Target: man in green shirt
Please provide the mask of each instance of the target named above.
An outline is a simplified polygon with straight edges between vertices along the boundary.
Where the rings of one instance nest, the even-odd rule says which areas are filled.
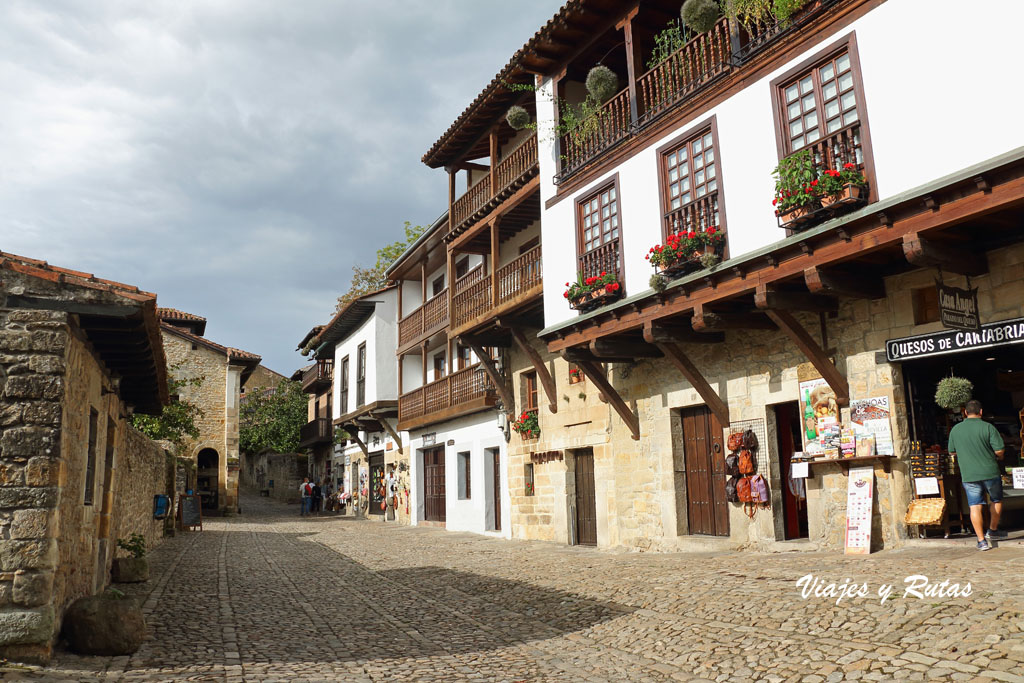
[[[991,548],[989,540],[1007,537],[1007,532],[997,530],[1001,512],[1002,490],[1001,469],[998,463],[1004,452],[1004,443],[996,428],[982,419],[982,404],[976,400],[971,400],[965,405],[966,419],[953,427],[949,435],[948,450],[951,455],[956,455],[964,487],[967,494],[971,520],[978,539],[978,550],[986,551]],[[982,506],[985,491],[989,495],[991,520],[989,531],[984,531]]]

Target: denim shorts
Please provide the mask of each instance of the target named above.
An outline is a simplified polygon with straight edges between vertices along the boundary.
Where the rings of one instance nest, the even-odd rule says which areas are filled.
[[[963,486],[967,494],[968,504],[971,506],[984,504],[984,492],[987,491],[991,503],[1001,502],[1003,496],[1002,483],[1000,476],[990,479],[977,482],[963,482]]]

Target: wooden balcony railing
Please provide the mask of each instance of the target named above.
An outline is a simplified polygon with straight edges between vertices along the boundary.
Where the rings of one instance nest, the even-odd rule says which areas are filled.
[[[538,148],[537,137],[535,134],[530,136],[509,153],[497,166],[495,170],[495,193],[499,193],[507,188],[538,164]]]
[[[603,272],[609,272],[620,273],[620,242],[617,238],[579,256],[580,272],[584,278],[598,276]]]
[[[332,427],[330,418],[322,417],[313,420],[300,427],[300,447],[307,447],[322,443],[330,443],[333,439]]]
[[[333,359],[321,359],[303,373],[301,381],[301,387],[303,392],[308,393],[318,391],[331,386],[333,375]]]
[[[526,252],[510,263],[498,270],[498,305],[512,300],[522,293],[527,291],[531,288],[542,283],[542,274],[541,247],[539,245]]]
[[[489,175],[485,175],[470,187],[467,192],[457,199],[452,204],[450,225],[453,229],[461,224],[485,206],[492,196]]]
[[[471,285],[477,282],[483,277],[484,273],[483,264],[481,263],[469,271],[456,281],[454,293],[456,295],[464,290]]]
[[[772,18],[767,19],[755,19],[741,15],[738,21],[739,48],[732,55],[733,64],[742,64],[792,32],[797,31],[842,0],[816,0],[806,4],[784,22],[779,22]]]
[[[645,122],[652,119],[728,69],[731,51],[729,20],[724,16],[712,29],[695,37],[666,59],[639,77],[636,86],[640,122]]]
[[[615,145],[629,134],[631,122],[631,112],[629,87],[614,96],[595,113],[583,119],[574,129],[561,136],[562,178],[582,167],[599,154]]]
[[[860,126],[859,122],[834,132],[826,137],[822,138],[807,146],[812,152],[815,165],[819,171],[830,169],[842,170],[843,165],[847,163],[854,163],[862,172],[864,163]]]
[[[482,277],[454,296],[452,300],[452,325],[453,329],[480,316],[492,308],[492,296],[491,275]]]
[[[484,377],[483,373],[477,371],[481,364],[477,363],[405,394],[399,396],[399,424],[403,425],[415,420],[421,424],[432,415],[452,414],[458,411],[458,407],[478,402],[482,405],[489,399],[493,399],[494,391]]]
[[[720,228],[719,221],[720,216],[717,190],[667,213],[664,217],[664,236],[679,232],[705,232],[709,227]]]
[[[448,324],[448,293],[447,288],[430,299],[423,305],[400,320],[398,329],[399,347],[404,347],[434,333]]]

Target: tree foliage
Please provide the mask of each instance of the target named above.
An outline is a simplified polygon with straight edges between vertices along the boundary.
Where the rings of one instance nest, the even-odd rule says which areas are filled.
[[[425,230],[425,226],[412,225],[409,221],[405,221],[404,228],[405,237],[377,250],[375,266],[368,268],[353,265],[353,274],[349,290],[338,298],[336,310],[340,310],[350,302],[362,296],[382,288],[388,284],[385,272]]]
[[[186,377],[182,375],[182,364],[176,364],[169,369],[168,389],[173,401],[164,408],[159,416],[147,415],[136,413],[131,416],[132,427],[154,440],[169,440],[181,454],[186,441],[199,438],[199,429],[196,421],[204,415],[204,411],[196,404],[189,400],[190,388],[195,389],[202,385],[204,376]]]
[[[268,449],[276,453],[290,453],[298,450],[300,439],[300,429],[307,422],[308,410],[308,398],[302,391],[300,382],[283,379],[274,390],[258,390],[247,396],[240,409],[239,447],[242,451],[255,454]]]

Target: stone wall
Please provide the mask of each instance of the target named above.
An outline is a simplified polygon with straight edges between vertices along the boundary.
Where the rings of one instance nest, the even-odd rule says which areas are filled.
[[[685,469],[682,465],[679,409],[703,404],[703,400],[669,363],[660,358],[610,366],[610,381],[639,416],[641,440],[635,442],[619,415],[599,400],[589,382],[570,384],[567,362],[541,352],[556,381],[558,412],[552,415],[542,390],[539,398],[541,437],[527,442],[514,434],[508,451],[514,537],[568,542],[571,525],[568,507],[573,503],[572,448],[594,448],[599,545],[670,550],[693,546],[686,518]],[[874,547],[899,547],[907,535],[902,519],[912,495],[908,467],[908,419],[901,366],[876,360],[887,339],[938,331],[942,324],[914,325],[912,289],[934,286],[934,270],[919,270],[887,279],[885,300],[842,300],[837,317],[826,320],[830,346],[836,347],[836,364],[849,382],[852,399],[886,394],[893,398],[892,430],[897,455],[890,474],[877,465],[873,538]],[[783,539],[781,481],[774,431],[775,405],[799,400],[798,382],[817,374],[788,338],[776,331],[730,331],[724,344],[685,344],[685,351],[729,406],[732,421],[762,419],[769,437],[761,444],[760,471],[769,481],[773,505],[749,521],[739,504],[730,504],[730,537],[716,541],[720,546],[770,548]],[[847,476],[836,464],[815,465],[808,481],[809,549],[841,549],[844,541]],[[982,322],[1024,316],[1024,244],[989,253],[990,274],[971,279],[978,289]],[[524,471],[531,452],[564,451],[564,460],[534,465],[535,495],[524,496]],[[520,400],[521,372],[532,369],[523,354],[513,353],[513,385]],[[818,316],[796,316],[814,338],[819,338]],[[964,278],[946,275],[946,283],[965,287]],[[840,421],[849,422],[849,408],[841,410]]]
[[[141,529],[152,546],[160,542],[159,524],[150,525],[153,494],[166,490],[168,481],[164,451],[128,427],[125,407],[116,394],[109,376],[66,314],[45,311],[0,309],[0,556],[0,656],[16,659],[47,660],[65,608],[74,600],[105,588],[116,540],[122,529]],[[87,485],[90,459],[93,463],[90,489]]]
[[[287,502],[299,502],[299,486],[306,475],[308,455],[294,453],[284,454],[264,453],[256,455],[244,454],[240,474],[240,482],[242,487],[251,493],[258,493],[262,490],[269,490],[270,497]],[[274,487],[269,487],[272,480]]]

